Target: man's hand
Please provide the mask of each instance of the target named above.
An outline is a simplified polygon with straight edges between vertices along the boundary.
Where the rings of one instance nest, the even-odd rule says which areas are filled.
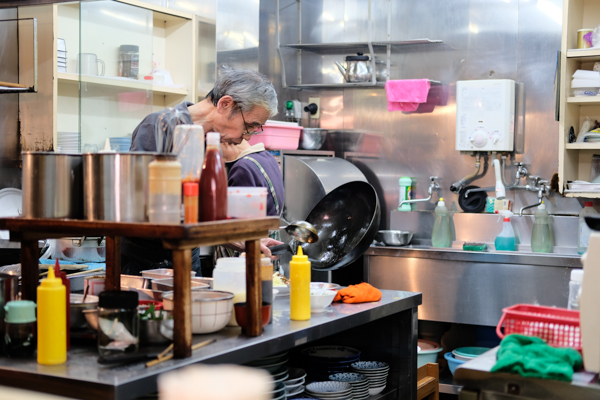
[[[271,252],[268,248],[277,245],[284,243],[271,238],[260,238],[260,244],[261,252],[267,257],[272,257]],[[229,248],[230,248],[239,252],[245,252],[245,242],[234,242],[224,245]],[[271,258],[278,258],[275,256]]]

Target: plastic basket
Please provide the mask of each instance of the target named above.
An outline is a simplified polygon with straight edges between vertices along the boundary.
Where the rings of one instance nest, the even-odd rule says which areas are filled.
[[[570,347],[581,351],[580,312],[576,311],[559,308],[537,306],[522,304],[519,304],[503,309],[503,314],[496,329],[497,334],[501,339],[510,334],[518,334],[538,337],[546,341],[548,345],[555,347]],[[501,331],[504,327],[504,333]]]

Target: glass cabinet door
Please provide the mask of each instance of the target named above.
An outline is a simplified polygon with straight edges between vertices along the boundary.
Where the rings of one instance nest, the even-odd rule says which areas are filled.
[[[108,140],[112,149],[119,151],[129,151],[133,130],[144,118],[153,111],[153,99],[151,82],[144,79],[153,70],[153,12],[149,10],[113,1],[80,2],[80,35],[78,61],[78,69],[80,84],[80,119],[81,149],[84,153],[96,149],[102,150]]]

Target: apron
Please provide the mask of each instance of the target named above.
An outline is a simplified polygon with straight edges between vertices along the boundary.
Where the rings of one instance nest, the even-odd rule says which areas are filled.
[[[242,158],[250,161],[255,164],[265,179],[267,183],[268,189],[274,201],[275,206],[277,215],[280,216],[280,208],[278,200],[275,189],[267,173],[260,164],[260,163],[250,156],[246,156]],[[238,257],[241,253],[223,246],[216,246],[215,259],[226,257]],[[281,238],[279,230],[269,231],[269,237],[276,240],[280,241]],[[279,260],[275,260],[274,264],[275,270],[279,270]]]

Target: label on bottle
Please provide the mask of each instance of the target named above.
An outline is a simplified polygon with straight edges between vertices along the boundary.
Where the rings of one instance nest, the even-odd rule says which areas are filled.
[[[588,247],[589,240],[591,232],[591,230],[587,225],[585,222],[583,222],[579,224],[579,247],[586,248]]]
[[[400,202],[413,199],[413,195],[412,186],[400,186],[399,198],[399,202]],[[412,204],[404,204],[398,209],[401,211],[411,211]]]

